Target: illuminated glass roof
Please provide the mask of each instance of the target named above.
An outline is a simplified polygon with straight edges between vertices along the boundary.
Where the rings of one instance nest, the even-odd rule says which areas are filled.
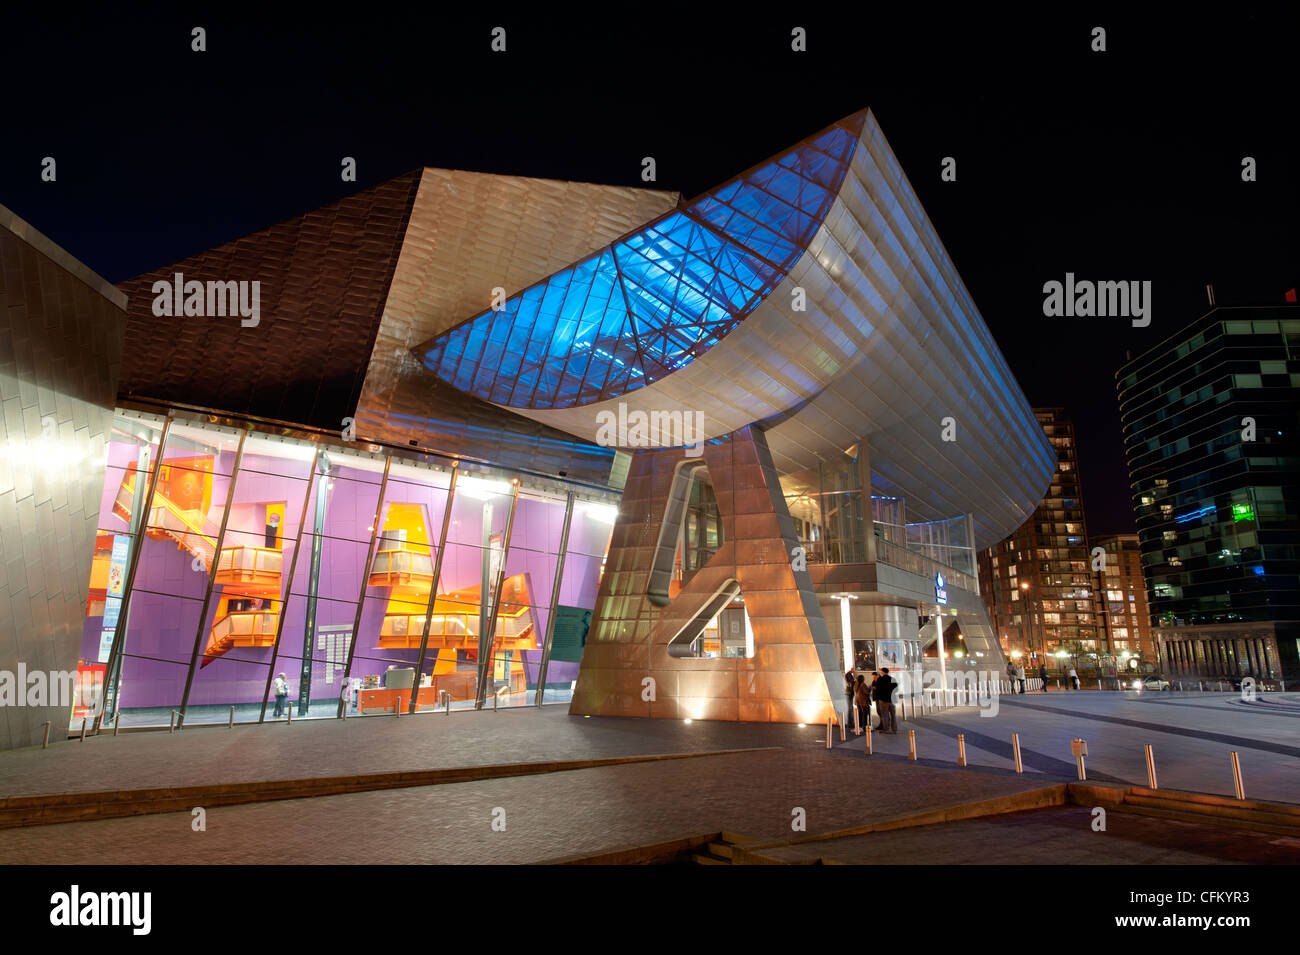
[[[722,339],[781,281],[811,241],[839,189],[861,131],[865,110],[681,207],[507,300],[501,309],[480,314],[415,350],[427,369],[454,386],[497,404],[518,408],[547,409],[581,405],[625,394],[662,378],[692,361]]]

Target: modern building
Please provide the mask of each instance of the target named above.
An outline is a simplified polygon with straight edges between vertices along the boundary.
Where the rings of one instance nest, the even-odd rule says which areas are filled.
[[[924,629],[957,619],[974,669],[1003,666],[979,593],[973,553],[1016,528],[1040,498],[1056,457],[873,118],[863,110],[692,201],[661,191],[424,169],[122,284],[129,303],[111,434],[95,454],[97,529],[81,555],[57,554],[90,580],[81,605],[48,628],[55,661],[97,687],[71,715],[149,725],[260,720],[559,703],[578,713],[785,721],[823,720],[841,706],[844,667],[890,665],[920,683]]]
[[[1004,653],[1034,668],[1046,664],[1052,673],[1073,667],[1094,669],[1110,665],[1094,597],[1095,581],[1091,566],[1074,426],[1062,408],[1035,409],[1035,416],[1054,451],[1055,469],[1049,487],[1030,518],[1008,536],[980,553],[981,590]]]
[[[1096,571],[1094,589],[1100,640],[1120,673],[1151,673],[1159,663],[1150,615],[1145,578],[1142,567],[1140,541],[1137,534],[1117,534],[1090,538],[1091,566],[1095,566],[1099,555],[1103,561]],[[1101,556],[1094,552],[1101,547]]]
[[[1141,552],[1160,659],[1166,673],[1189,676],[1300,680],[1300,560],[1300,446],[1297,442],[1300,375],[1300,308],[1293,306],[1215,308],[1118,370],[1116,377]]]

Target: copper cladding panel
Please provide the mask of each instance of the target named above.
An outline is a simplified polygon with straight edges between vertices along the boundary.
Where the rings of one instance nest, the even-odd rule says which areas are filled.
[[[761,429],[746,428],[704,449],[704,461],[717,496],[725,541],[711,560],[688,580],[666,609],[653,607],[644,593],[658,533],[676,465],[683,458],[680,449],[638,451],[633,461],[570,711],[579,714],[819,723],[834,712],[831,693],[839,680],[837,659],[807,571],[795,571],[789,555],[796,544],[794,529]],[[666,645],[727,580],[738,582],[754,634],[755,655],[751,658],[671,658]],[[655,700],[643,700],[643,681],[647,676],[655,680]]]
[[[412,172],[334,203],[122,283],[129,300],[125,347],[119,393],[123,398],[148,398],[335,429],[354,412],[421,174]],[[154,316],[152,284],[158,279],[171,283],[179,271],[186,281],[260,281],[260,321],[244,328],[238,316]]]

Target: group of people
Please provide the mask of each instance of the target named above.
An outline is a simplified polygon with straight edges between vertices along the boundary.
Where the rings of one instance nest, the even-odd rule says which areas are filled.
[[[1008,663],[1007,668],[1008,681],[1012,684],[1013,691],[1018,687],[1018,693],[1025,694],[1026,671],[1023,665]],[[1046,665],[1039,665],[1038,672],[1041,692],[1047,692],[1048,671]],[[1067,687],[1075,690],[1079,689],[1079,679],[1076,671],[1072,666],[1067,673]]]
[[[1008,663],[1006,673],[1014,693],[1018,689],[1018,693],[1023,695],[1026,691],[1026,671],[1023,665],[1014,663]],[[1040,680],[1040,688],[1041,692],[1047,692],[1047,668],[1044,664],[1038,667],[1038,676]]]
[[[869,683],[864,673],[855,673],[851,670],[845,673],[845,689],[849,713],[856,709],[858,717],[858,727],[856,731],[859,735],[872,726],[871,717],[873,703],[877,714],[879,732],[897,734],[896,704],[898,684],[886,666],[877,671],[872,671]]]

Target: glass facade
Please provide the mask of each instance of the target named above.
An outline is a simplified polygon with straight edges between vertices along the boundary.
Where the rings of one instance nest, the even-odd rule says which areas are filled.
[[[1163,654],[1171,670],[1209,675],[1295,670],[1300,629],[1300,561],[1297,554],[1300,526],[1300,447],[1296,436],[1300,366],[1300,309],[1266,308],[1217,308],[1118,371],[1117,382],[1143,567],[1157,632],[1179,641],[1178,655]],[[1235,648],[1262,636],[1267,639],[1261,653]],[[1211,636],[1187,628],[1220,628]],[[1260,632],[1251,632],[1251,623],[1268,623]]]
[[[120,714],[124,725],[167,725],[174,711],[187,723],[338,716],[342,707],[358,715],[567,701],[580,659],[618,503],[613,492],[377,447],[323,443],[309,434],[290,435],[119,411],[112,436],[82,641],[82,680],[106,688],[106,719]]]
[[[791,150],[695,200],[507,300],[502,307],[479,314],[422,347],[425,367],[457,388],[507,407],[543,409],[580,405],[622,395],[669,375],[717,343],[772,291],[806,249],[839,190],[861,130],[861,114],[850,125],[832,127]]]

